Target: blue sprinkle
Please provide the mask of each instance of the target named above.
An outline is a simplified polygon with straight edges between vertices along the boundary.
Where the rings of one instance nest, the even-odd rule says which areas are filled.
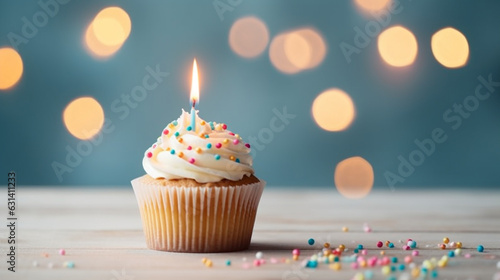
[[[390,268],[392,272],[395,272],[396,271],[396,267],[395,266],[391,266]]]
[[[410,244],[411,249],[412,248],[416,248],[417,244],[416,241],[412,240]]]
[[[314,245],[315,241],[313,238],[311,238],[308,240],[308,244],[310,245]]]
[[[176,121],[174,121],[172,122],[174,126],[177,126],[178,122]]]
[[[389,280],[395,280],[398,279],[394,276],[390,276],[386,279]]]
[[[398,258],[396,257],[392,257],[391,261],[394,263],[397,263],[398,262]]]
[[[448,256],[451,257],[455,257],[455,255],[454,251],[449,251]]]
[[[363,245],[362,244],[358,244],[357,247],[357,249],[362,250],[363,249]]]
[[[312,268],[316,268],[318,266],[318,262],[315,260],[309,260],[306,265],[306,267]]]
[[[175,132],[174,136],[175,135],[177,137],[180,135],[179,132]]]
[[[399,270],[401,271],[405,270],[405,265],[404,264],[400,264],[399,266]]]
[[[389,244],[389,248],[394,248],[394,244],[392,242],[390,243]]]
[[[214,126],[213,122],[209,122],[209,124],[212,130],[216,129],[214,127]]]
[[[368,279],[372,279],[374,275],[374,273],[370,270],[366,270],[364,274],[365,278]]]
[[[209,138],[209,135],[207,134],[206,133],[204,137],[206,138]]]
[[[191,131],[192,129],[191,125],[190,127],[189,125],[186,129],[187,131]]]
[[[175,154],[175,150],[173,148],[170,152],[172,155]]]
[[[431,277],[433,278],[437,278],[438,277],[438,273],[435,269],[433,272],[432,270]]]
[[[479,245],[477,248],[478,253],[479,252],[483,252],[484,250],[484,246],[483,245]]]
[[[66,267],[69,268],[74,268],[75,265],[73,261],[69,261],[65,263]]]
[[[240,159],[238,157],[235,161],[238,163],[240,163]]]
[[[352,251],[356,254],[359,252],[359,249],[356,248]]]
[[[209,149],[213,146],[211,145],[213,144],[209,143],[206,145],[207,149]]]
[[[217,154],[214,156],[216,160],[218,160],[222,157],[221,156]]]
[[[227,265],[225,266],[230,266],[231,264],[231,260],[226,260],[225,264]]]

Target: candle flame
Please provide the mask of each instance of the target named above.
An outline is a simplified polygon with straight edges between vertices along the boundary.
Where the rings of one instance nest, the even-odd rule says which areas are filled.
[[[195,104],[199,102],[199,88],[198,69],[196,59],[194,59],[193,65],[192,80],[190,96],[190,100],[194,108]]]

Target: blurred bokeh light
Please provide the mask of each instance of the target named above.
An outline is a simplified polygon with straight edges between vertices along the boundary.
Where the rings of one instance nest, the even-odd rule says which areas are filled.
[[[278,34],[273,40],[270,47],[269,54],[272,64],[280,71],[287,74],[292,74],[297,73],[303,70],[315,68],[323,61],[327,53],[327,49],[325,41],[319,32],[311,28],[302,28]]]
[[[342,131],[349,127],[355,117],[355,106],[350,96],[340,89],[332,88],[334,89],[329,89],[319,94],[315,99],[312,106],[312,115],[318,126],[327,131]]]
[[[418,51],[418,46],[416,38],[410,30],[401,26],[393,26],[383,31],[378,38],[378,50],[383,60],[390,65],[396,67],[402,67],[410,65],[415,61]]]
[[[435,33],[432,37],[431,42],[431,46],[433,54],[437,61],[444,66],[450,68],[458,68],[464,66],[467,62],[469,55],[469,45],[467,40],[465,36],[459,31],[451,27],[447,27],[440,30]]]
[[[267,27],[263,21],[255,17],[251,16],[238,19],[232,26],[229,33],[229,44],[232,50],[237,54],[246,58],[253,58],[261,54],[266,48],[269,42],[269,32]]]
[[[17,51],[9,47],[0,48],[0,90],[6,90],[11,88],[18,83],[23,73],[23,62],[21,57]]]
[[[130,34],[131,30],[131,20],[127,13],[122,9],[118,7],[109,7],[100,11],[95,17],[88,27],[85,33],[85,42],[88,49],[94,56],[101,58],[105,58],[110,56],[117,52],[122,46]]]
[[[334,178],[335,185],[340,194],[347,198],[354,199],[362,198],[369,194],[373,186],[374,180],[374,172],[371,164],[362,157],[357,156],[348,158],[338,163],[335,169]]]
[[[94,136],[99,133],[104,123],[104,111],[98,101],[91,97],[80,97],[70,102],[63,111],[63,120],[66,127],[71,134],[77,138],[83,140],[90,139]]]
[[[391,2],[391,0],[354,0],[354,1],[358,7],[366,11],[371,12],[378,12],[386,8]]]

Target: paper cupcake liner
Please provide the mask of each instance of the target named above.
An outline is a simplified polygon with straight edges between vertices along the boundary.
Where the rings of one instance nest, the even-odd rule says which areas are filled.
[[[259,201],[266,182],[261,182],[239,186],[207,187],[164,186],[141,183],[138,177],[131,182],[137,198],[148,248],[156,250],[179,252],[222,252],[243,250],[249,247]]]

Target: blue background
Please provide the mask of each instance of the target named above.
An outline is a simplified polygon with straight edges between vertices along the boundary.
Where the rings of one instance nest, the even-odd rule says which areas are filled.
[[[336,164],[347,157],[361,156],[373,164],[376,188],[388,188],[384,172],[397,173],[399,154],[406,158],[416,147],[413,141],[430,137],[433,128],[442,128],[448,136],[447,142],[436,145],[436,151],[397,187],[495,187],[500,185],[500,86],[454,131],[443,119],[443,113],[472,94],[479,83],[478,75],[500,81],[500,1],[419,1],[401,0],[402,12],[392,16],[390,25],[403,25],[414,33],[418,41],[419,52],[414,64],[403,69],[387,66],[378,55],[376,37],[348,63],[339,46],[341,42],[353,44],[355,26],[363,28],[370,19],[362,15],[351,1],[289,1],[245,0],[219,17],[211,1],[73,1],[61,6],[59,13],[28,42],[17,47],[24,63],[24,73],[19,85],[6,92],[0,92],[0,175],[12,170],[17,171],[18,185],[129,185],[130,180],[145,173],[140,165],[144,151],[160,134],[166,124],[180,115],[182,108],[187,109],[193,56],[198,59],[202,81],[199,109],[201,118],[225,123],[245,139],[257,135],[262,128],[268,127],[274,108],[280,110],[284,107],[296,117],[260,151],[256,151],[254,163],[257,176],[276,186],[333,186],[333,174]],[[272,38],[281,32],[302,27],[313,27],[321,33],[328,46],[327,56],[320,66],[294,75],[281,74],[269,61],[268,49],[256,59],[244,59],[235,54],[228,45],[229,30],[236,20],[247,15],[256,16],[265,22]],[[62,182],[58,180],[51,165],[54,161],[64,163],[68,147],[75,149],[80,141],[69,134],[62,121],[62,111],[70,101],[81,96],[93,96],[101,105],[115,130],[102,135],[102,139],[71,173],[64,173]],[[97,60],[88,54],[82,40],[87,26],[101,9],[114,5],[121,6],[132,20],[132,32],[120,51],[107,60]],[[328,133],[316,125],[311,114],[311,103],[320,92],[333,87],[343,89],[353,98],[357,112],[356,119],[346,131]],[[470,49],[469,62],[464,68],[446,69],[434,59],[430,46],[431,35],[447,25],[458,29],[467,37]],[[170,75],[122,121],[111,109],[112,102],[142,83],[148,65],[153,68],[157,65]],[[9,46],[8,32],[21,34],[22,16],[30,19],[40,8],[36,1],[0,1],[0,46]]]

